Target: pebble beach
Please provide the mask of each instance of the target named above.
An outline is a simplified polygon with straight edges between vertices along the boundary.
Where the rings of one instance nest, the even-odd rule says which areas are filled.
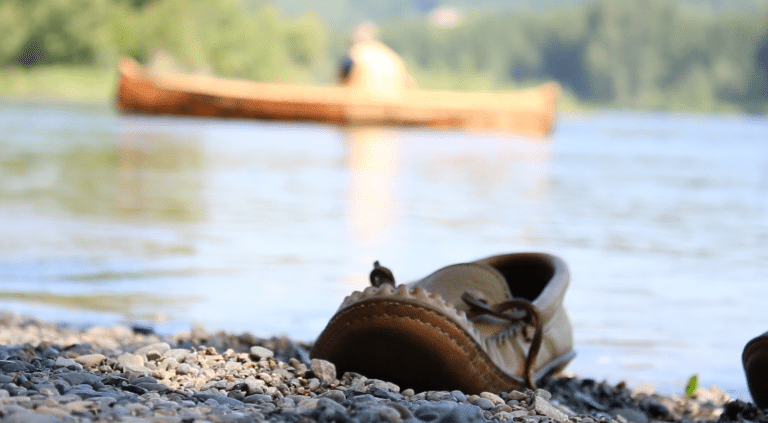
[[[39,423],[79,422],[379,422],[437,422],[612,423],[768,421],[764,413],[750,403],[730,398],[716,387],[700,388],[694,397],[657,394],[652,387],[629,387],[622,383],[612,385],[580,375],[564,375],[550,379],[535,391],[487,392],[472,395],[458,391],[435,391],[421,392],[354,373],[337,374],[334,364],[308,357],[311,346],[282,337],[262,338],[249,334],[209,333],[199,328],[170,336],[158,336],[149,326],[120,326],[83,328],[4,313],[0,317],[0,422]]]

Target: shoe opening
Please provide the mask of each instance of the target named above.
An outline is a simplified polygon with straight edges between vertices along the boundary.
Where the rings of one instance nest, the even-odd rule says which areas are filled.
[[[555,275],[555,268],[548,256],[532,253],[530,254],[517,254],[492,257],[487,259],[486,263],[496,268],[504,277],[510,285],[510,289],[514,297],[521,297],[532,302],[539,296],[547,285]]]

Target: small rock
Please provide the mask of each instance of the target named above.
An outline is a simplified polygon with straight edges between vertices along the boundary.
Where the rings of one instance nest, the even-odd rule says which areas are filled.
[[[318,390],[319,387],[320,389],[321,383],[318,378],[312,378],[310,379],[309,379],[307,387],[313,392]]]
[[[75,360],[61,357],[58,357],[55,361],[54,367],[59,368],[64,367],[73,370],[82,371],[83,369],[82,365],[76,362]]]
[[[319,359],[312,359],[310,365],[311,370],[314,374],[322,383],[329,384],[333,383],[336,379],[336,370],[335,365],[325,360]]]
[[[186,363],[182,363],[177,366],[176,370],[176,374],[181,375],[185,375],[189,374],[192,370],[192,366],[190,364]]]
[[[242,402],[250,404],[254,404],[272,402],[272,397],[268,395],[264,394],[253,394],[247,396],[243,398]]]
[[[42,413],[38,413],[25,410],[5,416],[2,420],[5,423],[58,423],[62,421],[62,419],[53,415]]]
[[[312,410],[316,409],[318,404],[320,400],[319,398],[307,398],[297,403],[297,406],[300,407],[306,408]]]
[[[97,367],[106,360],[106,356],[102,354],[94,353],[96,354],[87,354],[76,357],[74,360],[78,363],[85,367]]]
[[[117,362],[120,368],[124,371],[131,371],[137,373],[148,374],[151,370],[144,366],[145,362],[142,355],[137,355],[128,353],[124,353],[117,357]]]
[[[466,395],[462,392],[458,390],[453,390],[455,391],[451,391],[451,393],[456,401],[460,403],[468,403]]]
[[[171,349],[169,344],[164,342],[160,342],[145,346],[136,350],[134,354],[137,355],[144,356],[148,360],[157,360],[164,356]]]
[[[134,383],[134,386],[136,386],[152,392],[163,392],[169,390],[167,386],[159,383],[153,382],[142,382],[138,383]]]
[[[471,403],[472,404],[484,410],[490,410],[494,408],[494,405],[492,401],[486,398],[482,397],[479,397],[474,399]]]
[[[623,417],[627,422],[638,423],[648,423],[649,419],[644,412],[630,408],[623,407],[611,410],[613,414],[617,417]]]
[[[332,400],[336,402],[336,403],[340,403],[347,399],[343,391],[339,390],[329,390],[319,396],[322,398],[327,398]]]
[[[194,398],[207,403],[207,402],[212,400],[219,404],[223,405],[238,406],[243,406],[243,402],[238,400],[220,395],[200,393],[197,393],[191,396]]]
[[[89,373],[64,373],[60,375],[60,378],[64,380],[71,386],[79,385],[83,384],[92,385],[97,382],[101,381],[101,377],[97,375]]]
[[[524,401],[529,399],[529,395],[525,393],[515,390],[514,390],[507,394],[507,400],[511,400]]]
[[[533,408],[537,414],[546,416],[559,423],[567,422],[568,416],[564,413],[553,406],[546,400],[541,397],[536,396],[534,401]]]
[[[250,354],[258,360],[263,360],[268,359],[274,357],[274,352],[266,348],[259,346],[252,346],[250,349]]]
[[[482,392],[479,397],[485,398],[491,401],[494,405],[500,404],[504,404],[504,400],[496,394],[489,392]]]
[[[166,357],[175,359],[179,363],[183,363],[192,353],[190,350],[181,348],[175,348],[169,350],[165,355]]]
[[[549,391],[542,389],[538,388],[540,389],[536,389],[536,395],[548,401],[551,400],[552,395]]]
[[[449,392],[445,391],[428,391],[425,398],[430,401],[436,401],[448,399],[452,399],[453,395]]]

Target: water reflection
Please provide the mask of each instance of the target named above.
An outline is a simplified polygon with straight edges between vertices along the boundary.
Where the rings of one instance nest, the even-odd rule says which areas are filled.
[[[400,140],[396,130],[378,127],[352,127],[346,131],[348,151],[348,168],[351,180],[347,195],[348,199],[347,219],[354,238],[362,242],[382,241],[388,237],[387,231],[395,220],[395,212],[397,207],[395,193],[395,180],[399,173],[400,159]]]
[[[202,195],[203,175],[202,141],[200,137],[189,134],[185,137],[175,137],[167,132],[148,132],[140,130],[127,118],[121,125],[119,148],[119,162],[117,171],[116,202],[119,213],[123,215],[152,219],[172,221],[199,221],[203,219],[205,209]]]
[[[113,133],[86,134],[64,131],[55,135],[58,143],[50,142],[37,152],[21,149],[9,142],[0,159],[0,198],[26,203],[35,203],[44,210],[59,209],[72,215],[91,216],[126,216],[152,220],[175,221],[199,221],[203,216],[204,206],[201,194],[201,142],[199,137],[191,136],[179,138],[167,133],[145,132],[130,126],[119,128],[117,144]]]

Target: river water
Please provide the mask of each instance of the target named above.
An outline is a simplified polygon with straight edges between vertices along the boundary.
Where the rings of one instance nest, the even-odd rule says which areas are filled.
[[[563,257],[573,274],[565,302],[574,325],[577,357],[567,369],[581,376],[636,385],[650,384],[665,392],[682,394],[687,377],[698,373],[701,386],[717,385],[735,397],[749,398],[739,357],[745,342],[768,329],[768,120],[762,117],[606,112],[561,115],[550,139],[532,139],[505,134],[411,129],[342,128],[313,124],[119,115],[111,107],[2,100],[0,112],[0,309],[76,324],[109,324],[126,321],[148,322],[169,333],[196,326],[264,336],[283,334],[308,342],[318,335],[347,293],[368,286],[367,276],[375,259],[393,270],[399,282],[417,279],[445,265],[507,252],[544,251]]]

